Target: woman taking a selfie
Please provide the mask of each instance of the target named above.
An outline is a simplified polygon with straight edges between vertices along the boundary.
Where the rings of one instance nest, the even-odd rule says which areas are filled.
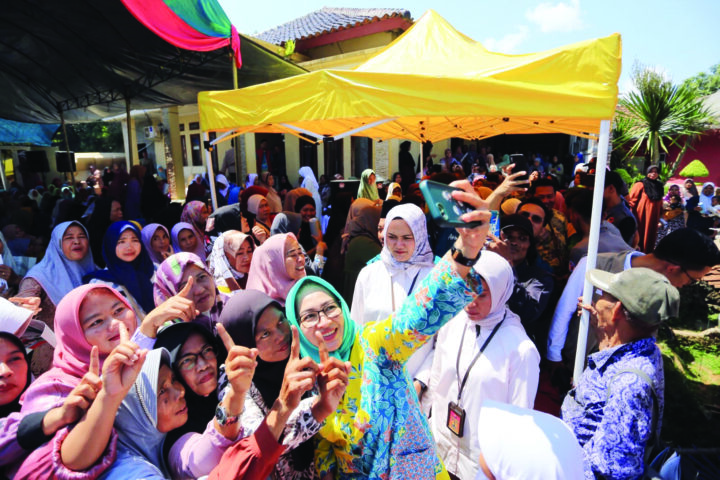
[[[419,407],[415,390],[406,374],[405,361],[466,304],[472,300],[471,292],[477,289],[478,280],[471,273],[471,267],[477,260],[487,235],[489,214],[484,208],[462,216],[463,221],[483,221],[482,225],[472,229],[458,229],[459,237],[452,251],[447,253],[422,282],[413,296],[407,299],[397,313],[383,320],[361,327],[353,321],[346,303],[335,289],[322,279],[310,277],[299,280],[289,294],[286,309],[288,320],[299,329],[301,353],[318,361],[328,352],[332,356],[351,363],[352,369],[347,390],[335,412],[328,417],[319,433],[321,439],[315,455],[319,478],[449,478],[437,455],[427,422]],[[466,191],[452,193],[455,198],[477,207],[485,206],[466,181],[458,184]]]

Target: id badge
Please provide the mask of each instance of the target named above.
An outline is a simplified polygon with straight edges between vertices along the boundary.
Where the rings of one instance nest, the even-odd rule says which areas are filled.
[[[449,402],[448,407],[447,426],[450,431],[454,434],[459,437],[463,437],[464,424],[465,418],[466,413],[464,409],[459,406],[454,402]]]

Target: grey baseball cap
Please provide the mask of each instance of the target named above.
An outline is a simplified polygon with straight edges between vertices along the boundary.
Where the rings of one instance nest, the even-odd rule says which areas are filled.
[[[596,269],[588,271],[586,275],[587,280],[594,286],[618,299],[630,314],[635,318],[649,325],[656,326],[672,317],[677,317],[679,309],[680,299],[679,291],[671,285],[666,277],[652,270],[645,268],[631,268],[622,272],[614,274],[606,271]]]

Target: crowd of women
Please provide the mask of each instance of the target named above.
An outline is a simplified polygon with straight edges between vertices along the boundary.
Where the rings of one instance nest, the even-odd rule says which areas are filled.
[[[135,171],[136,186],[123,174],[86,186],[63,186],[53,200],[54,191],[14,189],[3,194],[0,283],[3,296],[0,317],[0,466],[9,478],[331,478],[581,478],[583,467],[582,452],[571,432],[558,418],[533,410],[538,389],[542,343],[532,326],[550,307],[548,297],[560,276],[537,253],[548,211],[541,202],[521,200],[526,191],[516,174],[472,170],[471,175],[439,171],[432,178],[447,183],[462,179],[456,198],[478,208],[464,220],[483,220],[483,225],[472,229],[442,229],[428,222],[417,184],[398,173],[384,186],[370,169],[363,173],[357,193],[329,194],[327,181],[318,182],[309,166],[301,168],[301,187],[294,188],[266,173],[248,178],[244,188],[219,182],[223,206],[212,212],[207,203],[207,179],[199,178],[190,186],[186,204],[170,204],[160,190],[141,197],[164,199],[150,209],[136,201],[140,192],[153,187],[153,177]],[[679,227],[675,210],[694,209],[681,193],[672,188],[666,196],[659,236]],[[503,211],[502,235],[488,238],[489,207]],[[33,249],[52,225],[45,251],[35,265]],[[521,443],[535,463],[512,461]],[[651,183],[628,200],[658,196]],[[699,205],[711,212],[716,207],[704,200],[706,184]]]

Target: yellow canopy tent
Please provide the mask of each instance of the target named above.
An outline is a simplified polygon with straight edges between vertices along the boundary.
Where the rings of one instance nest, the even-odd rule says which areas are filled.
[[[621,43],[619,34],[532,54],[508,55],[490,52],[481,45],[456,30],[434,11],[428,11],[422,18],[381,52],[352,71],[322,70],[232,91],[201,92],[198,96],[201,130],[223,132],[213,143],[229,139],[233,135],[250,132],[305,134],[321,140],[326,137],[341,138],[357,134],[378,139],[394,138],[434,142],[451,137],[480,139],[501,134],[560,133],[589,137],[599,135],[596,183],[593,200],[595,206],[590,229],[587,269],[595,268],[610,125],[618,97],[617,83],[621,68]],[[584,366],[589,314],[584,310],[578,340],[574,377],[579,380]],[[591,303],[592,287],[586,280],[583,293],[584,303]]]
[[[433,142],[452,137],[478,139],[505,133],[564,133],[588,137],[598,133],[600,120],[612,118],[617,99],[617,85],[621,63],[619,34],[587,41],[543,52],[521,55],[508,55],[490,52],[479,43],[460,33],[434,11],[428,11],[423,17],[384,50],[352,71],[322,70],[264,84],[231,91],[201,92],[198,97],[201,128],[206,131],[243,133],[256,132],[307,134],[319,140],[329,136],[340,138],[362,132],[363,136],[381,139],[396,138]]]

